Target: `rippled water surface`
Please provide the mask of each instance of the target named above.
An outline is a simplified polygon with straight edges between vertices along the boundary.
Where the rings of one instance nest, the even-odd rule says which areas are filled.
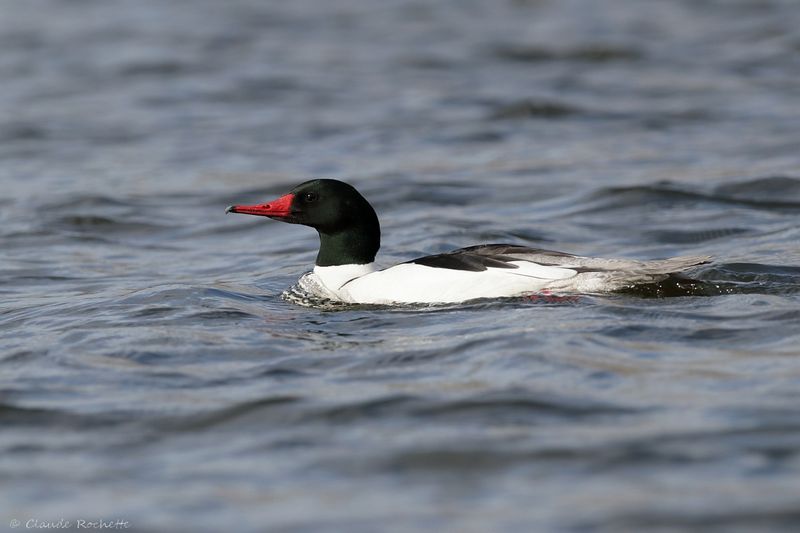
[[[800,523],[800,229],[800,9],[793,1],[440,1],[205,1],[0,0],[0,296],[0,459],[2,528],[14,521],[126,520],[135,531],[796,531]],[[710,253],[716,260],[693,271],[701,289],[680,292],[651,287],[609,296],[543,297],[424,308],[303,307],[280,297],[313,262],[318,241],[312,230],[253,217],[224,216],[225,205],[267,200],[312,176],[335,177],[353,182],[377,208],[384,229],[382,264],[483,242],[508,242],[590,255],[646,258]]]

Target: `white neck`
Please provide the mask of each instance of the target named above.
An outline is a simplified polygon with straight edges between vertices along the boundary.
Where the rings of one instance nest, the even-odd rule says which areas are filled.
[[[373,262],[365,264],[353,264],[330,266],[314,266],[314,273],[323,284],[330,290],[337,291],[348,282],[355,279],[375,271],[375,264]]]

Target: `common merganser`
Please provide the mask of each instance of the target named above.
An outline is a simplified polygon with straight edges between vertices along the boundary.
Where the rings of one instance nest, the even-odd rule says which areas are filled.
[[[340,302],[372,304],[453,303],[475,299],[521,296],[544,292],[573,293],[604,293],[639,284],[662,281],[671,275],[710,261],[710,256],[696,256],[647,261],[593,258],[511,244],[489,244],[466,247],[449,252],[423,257],[378,270],[375,265],[375,258],[380,246],[380,226],[376,213],[368,201],[351,185],[334,179],[316,179],[299,184],[287,194],[271,202],[254,205],[236,205],[228,207],[226,212],[264,216],[285,222],[310,226],[318,231],[320,246],[313,271],[301,277],[298,285],[310,294]]]

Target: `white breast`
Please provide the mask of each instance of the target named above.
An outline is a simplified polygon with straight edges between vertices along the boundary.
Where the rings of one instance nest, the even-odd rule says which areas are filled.
[[[325,286],[330,290],[337,291],[345,284],[350,281],[374,272],[376,270],[374,262],[366,264],[352,264],[332,266],[314,266],[314,272]]]

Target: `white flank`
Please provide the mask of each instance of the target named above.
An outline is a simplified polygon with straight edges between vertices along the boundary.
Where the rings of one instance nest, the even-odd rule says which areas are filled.
[[[564,258],[565,266],[548,266],[521,259],[509,262],[518,268],[488,268],[482,271],[472,271],[433,267],[412,263],[402,263],[383,270],[375,270],[374,263],[324,267],[316,266],[313,272],[301,277],[301,285],[315,295],[343,302],[374,304],[423,303],[454,303],[480,298],[512,297],[547,290],[575,293],[598,293],[616,290],[633,283],[644,283],[664,279],[668,273],[681,271],[705,261],[705,257],[685,257],[651,261],[639,261],[591,258],[569,256]],[[585,264],[608,269],[580,273],[569,266],[577,268]]]

